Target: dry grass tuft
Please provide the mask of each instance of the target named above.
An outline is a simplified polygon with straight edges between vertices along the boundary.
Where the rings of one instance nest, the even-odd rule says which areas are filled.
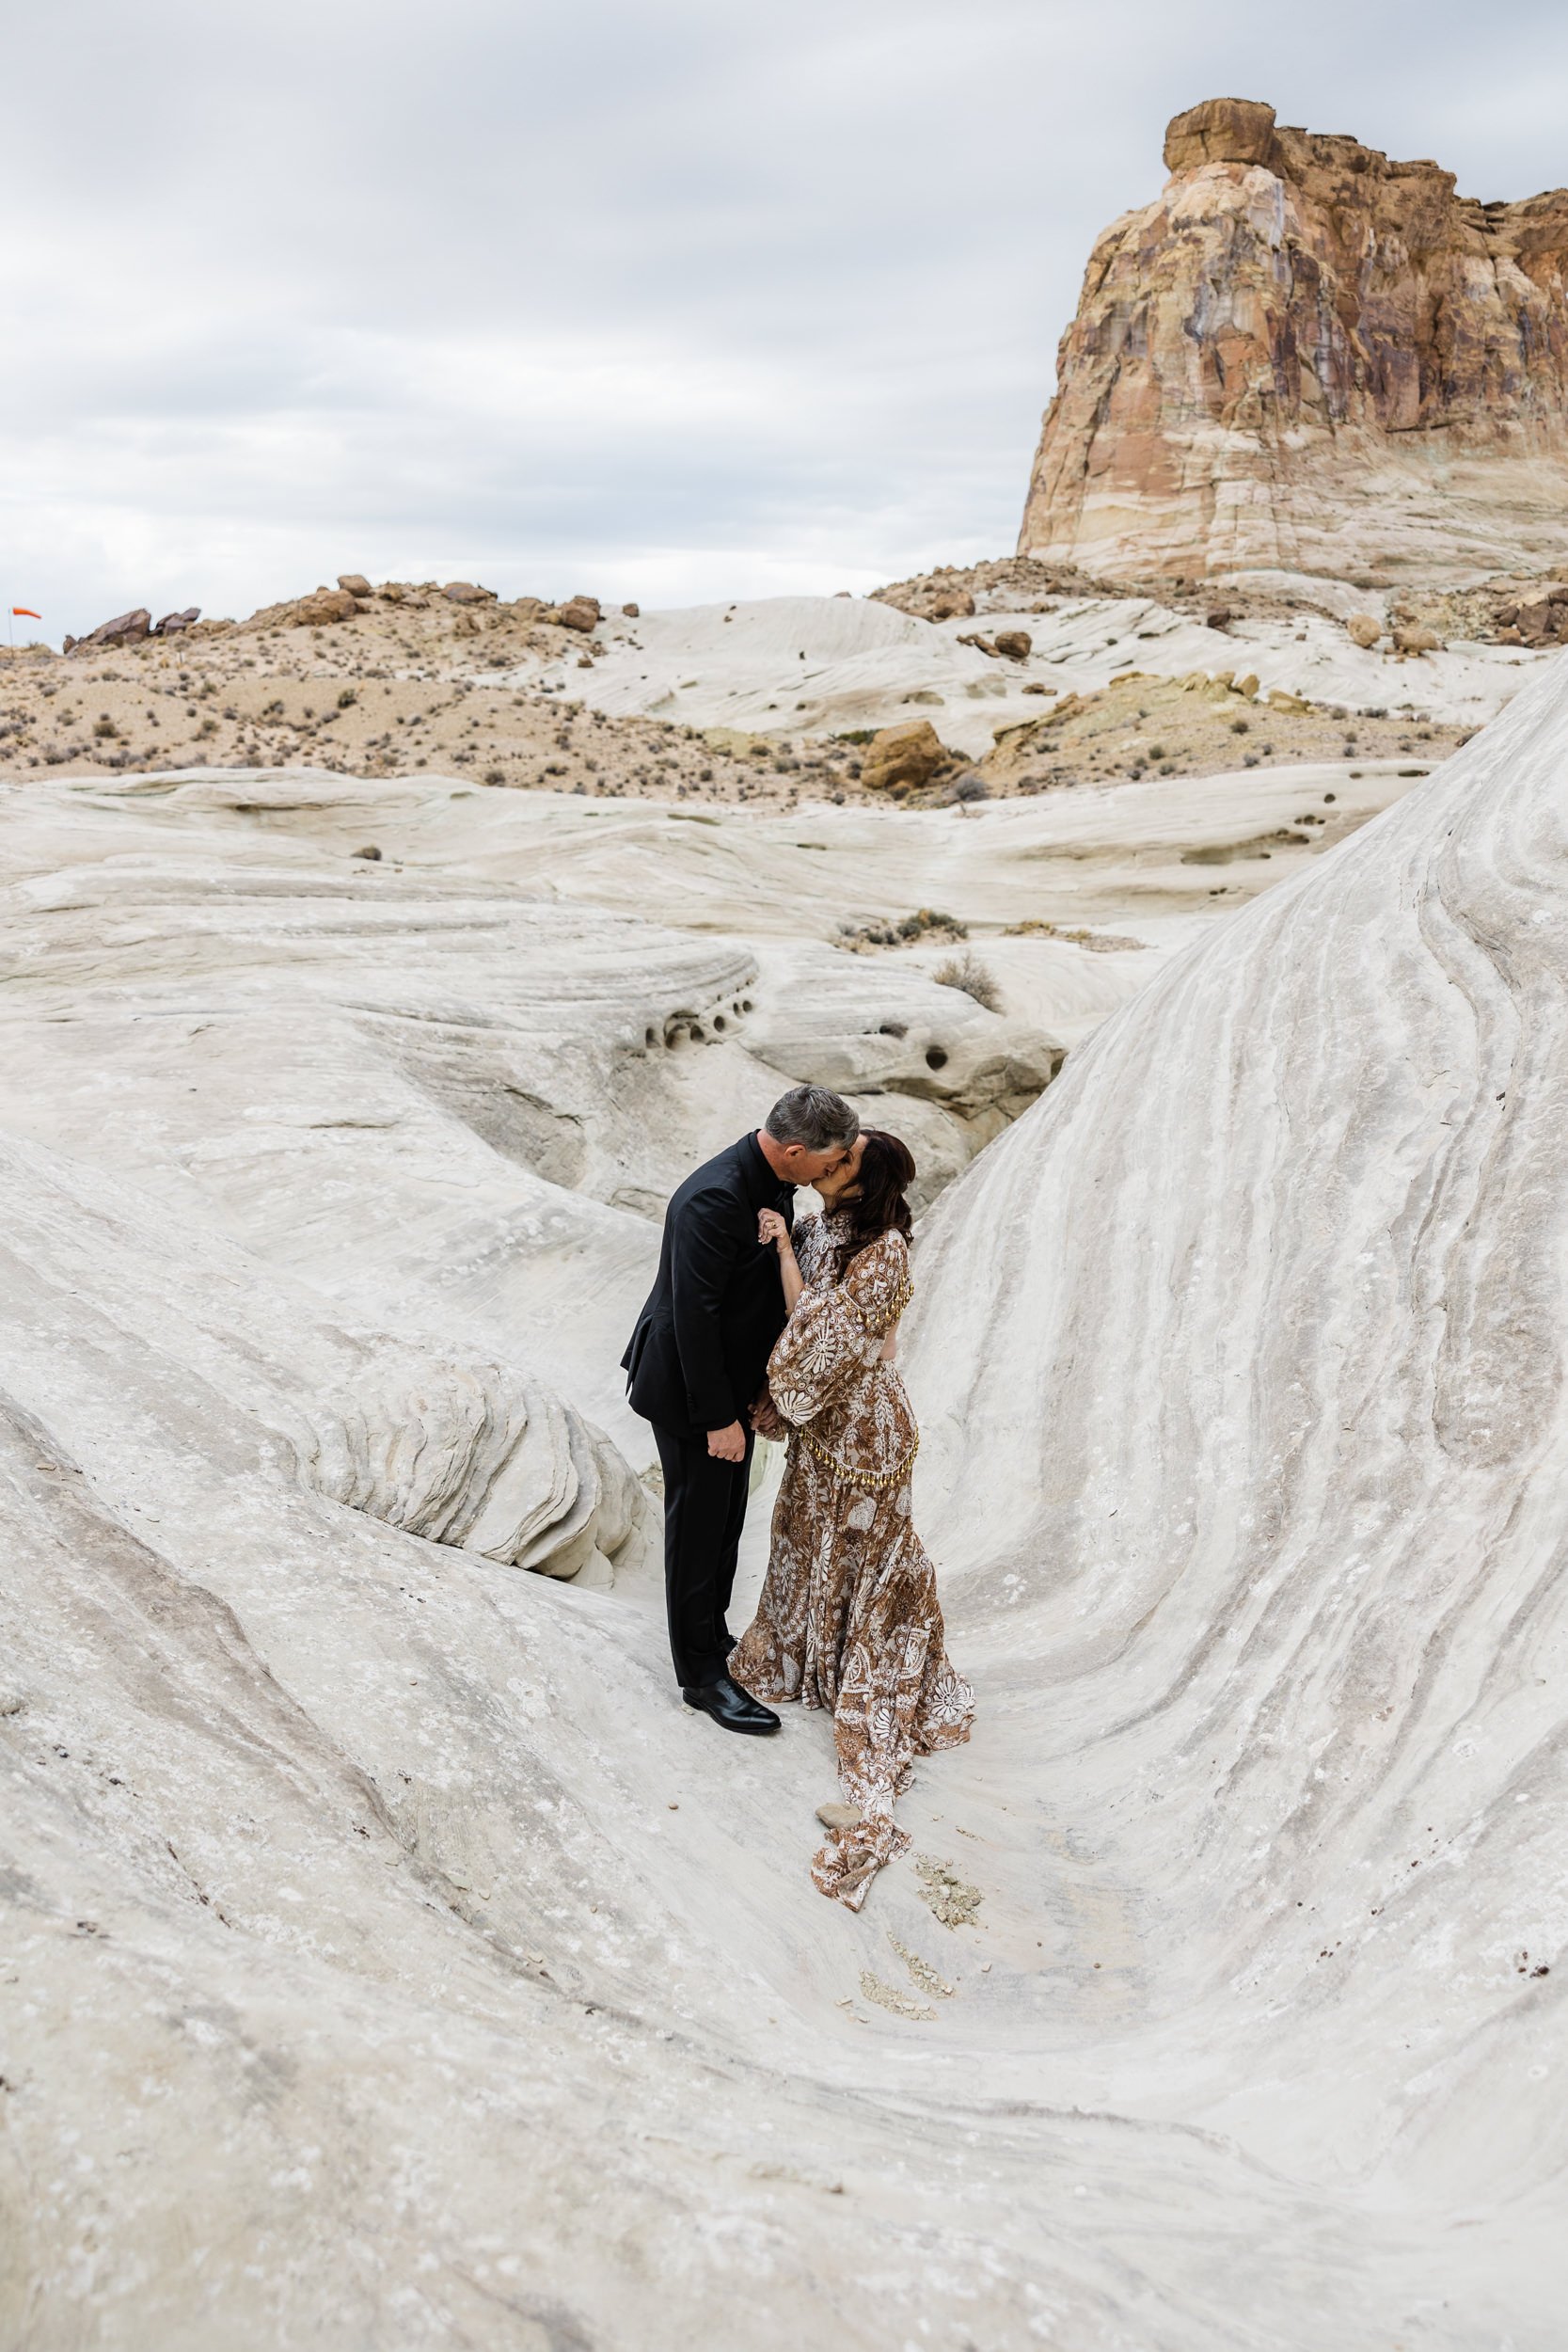
[[[970,951],[960,958],[951,959],[937,968],[933,976],[938,984],[961,990],[989,1011],[997,1012],[1001,1009],[1001,990],[994,974]]]

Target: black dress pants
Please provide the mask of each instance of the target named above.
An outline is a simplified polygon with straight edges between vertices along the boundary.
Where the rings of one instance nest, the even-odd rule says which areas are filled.
[[[747,1429],[744,1458],[735,1465],[708,1455],[705,1432],[690,1438],[654,1423],[654,1433],[664,1478],[666,1596],[671,1646],[677,1681],[686,1689],[712,1683],[726,1672],[728,1653],[734,1645],[726,1615],[735,1580],[738,1545],[746,1512],[753,1437]]]

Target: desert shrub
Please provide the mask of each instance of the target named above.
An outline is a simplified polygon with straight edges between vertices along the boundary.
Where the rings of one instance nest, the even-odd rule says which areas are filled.
[[[960,990],[987,1009],[995,1012],[1000,1009],[1001,994],[999,983],[991,971],[969,950],[960,958],[951,959],[937,968],[933,976],[938,984]]]

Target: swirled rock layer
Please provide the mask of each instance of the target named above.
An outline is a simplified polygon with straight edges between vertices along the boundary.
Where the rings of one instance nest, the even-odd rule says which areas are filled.
[[[1408,800],[1164,973],[1070,1063],[1061,1087],[998,1142],[932,1213],[922,1249],[911,1387],[944,1405],[923,1454],[933,1538],[971,1563],[965,1598],[1010,1645],[1003,1678],[1015,1767],[1070,1838],[1077,1894],[1137,1963],[1141,1985],[1108,2026],[1103,2075],[1133,2097],[1174,2064],[1186,2115],[1370,2201],[1517,2237],[1519,2310],[1545,2291],[1545,2194],[1566,2156],[1559,2098],[1568,1925],[1563,1645],[1568,1640],[1568,672],[1561,663]],[[1456,2316],[1433,2341],[1473,2342]]]
[[[1019,552],[1106,573],[1187,575],[1276,567],[1342,576],[1361,568],[1446,579],[1560,562],[1568,460],[1568,189],[1505,203],[1459,198],[1454,177],[1433,161],[1396,162],[1354,139],[1276,125],[1269,105],[1214,99],[1174,119],[1166,135],[1167,185],[1153,202],[1123,215],[1097,240],[1058,358],[1058,389],[1045,418],[1021,533]]]

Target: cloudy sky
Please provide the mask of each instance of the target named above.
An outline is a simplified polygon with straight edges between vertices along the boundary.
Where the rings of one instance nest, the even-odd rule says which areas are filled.
[[[1470,0],[1322,0],[1306,11],[1239,0],[791,0],[787,8],[707,0],[272,0],[261,9],[225,0],[59,0],[54,8],[8,9],[0,95],[7,210],[0,244],[0,598],[40,608],[51,640],[135,603],[237,614],[353,568],[379,577],[477,577],[505,594],[590,591],[651,602],[852,587],[1011,547],[1058,339],[1096,230],[1158,190],[1166,118],[1212,93],[1266,97],[1284,119],[1446,163],[1469,195],[1515,198],[1568,180],[1568,12],[1559,0],[1476,8]]]

